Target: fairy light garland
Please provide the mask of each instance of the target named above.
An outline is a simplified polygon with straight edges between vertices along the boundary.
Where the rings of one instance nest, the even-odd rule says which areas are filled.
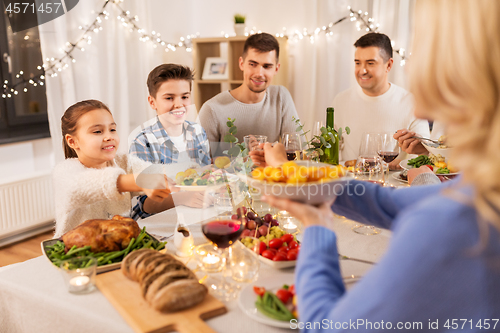
[[[110,13],[105,10],[109,4],[114,4],[120,13],[117,18],[124,27],[139,34],[139,40],[143,42],[151,42],[153,48],[164,48],[165,52],[176,51],[179,47],[184,49],[188,52],[192,52],[192,39],[200,36],[199,33],[187,35],[186,37],[181,37],[179,42],[175,43],[166,41],[161,38],[161,34],[154,31],[147,33],[145,29],[141,28],[138,24],[139,19],[137,15],[133,15],[128,11],[124,10],[120,5],[125,0],[106,0],[101,10],[90,25],[78,27],[83,31],[80,37],[74,42],[67,42],[64,48],[59,49],[64,55],[58,58],[46,58],[45,63],[37,68],[42,73],[35,75],[31,74],[30,78],[26,79],[22,70],[16,76],[17,82],[10,85],[8,80],[4,80],[2,98],[10,98],[19,94],[19,87],[22,87],[22,92],[27,93],[29,84],[35,87],[39,85],[43,86],[47,74],[51,77],[57,77],[59,72],[63,71],[69,67],[68,61],[72,63],[77,62],[73,55],[74,50],[86,51],[84,46],[92,43],[91,33],[98,33],[103,30],[102,23],[109,19]],[[360,11],[355,11],[348,5],[349,15],[327,25],[317,28],[313,31],[309,32],[305,27],[302,32],[296,30],[290,34],[284,26],[282,33],[276,33],[276,37],[284,37],[296,42],[307,37],[313,45],[320,34],[325,34],[326,37],[333,35],[333,27],[342,22],[348,19],[352,22],[356,22],[357,31],[364,30],[367,32],[378,32],[379,24],[374,23],[373,18],[369,17],[367,12]],[[406,57],[405,50],[401,48],[394,51],[401,57],[400,66],[404,66],[406,62]],[[262,32],[254,27],[245,36]],[[222,32],[221,33],[224,37],[228,38],[229,34]],[[394,41],[390,42],[394,47]]]

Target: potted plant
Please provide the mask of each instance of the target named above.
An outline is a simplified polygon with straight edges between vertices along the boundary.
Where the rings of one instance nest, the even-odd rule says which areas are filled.
[[[234,17],[234,28],[236,36],[244,36],[245,34],[245,29],[246,27],[245,22],[246,16],[239,14],[235,14]]]

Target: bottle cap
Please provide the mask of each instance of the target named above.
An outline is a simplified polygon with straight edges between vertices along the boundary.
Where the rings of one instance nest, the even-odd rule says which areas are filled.
[[[327,110],[327,112],[334,112],[334,108],[332,107],[328,107]]]

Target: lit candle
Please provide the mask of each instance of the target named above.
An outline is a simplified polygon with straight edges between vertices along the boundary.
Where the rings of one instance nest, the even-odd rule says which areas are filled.
[[[219,263],[220,262],[220,258],[217,256],[209,253],[207,256],[202,259],[202,261],[206,269],[212,269],[216,267]]]
[[[69,283],[70,287],[70,291],[76,292],[85,290],[88,286],[90,282],[90,278],[87,276],[78,276],[70,279]]]
[[[296,232],[297,230],[297,225],[291,222],[288,222],[283,225],[283,229],[286,230],[284,231],[291,234]]]

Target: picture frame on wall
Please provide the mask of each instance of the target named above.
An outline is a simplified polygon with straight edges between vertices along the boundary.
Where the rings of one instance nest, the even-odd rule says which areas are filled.
[[[207,57],[205,61],[202,77],[203,80],[215,80],[228,79],[228,63],[226,59],[215,57]]]

